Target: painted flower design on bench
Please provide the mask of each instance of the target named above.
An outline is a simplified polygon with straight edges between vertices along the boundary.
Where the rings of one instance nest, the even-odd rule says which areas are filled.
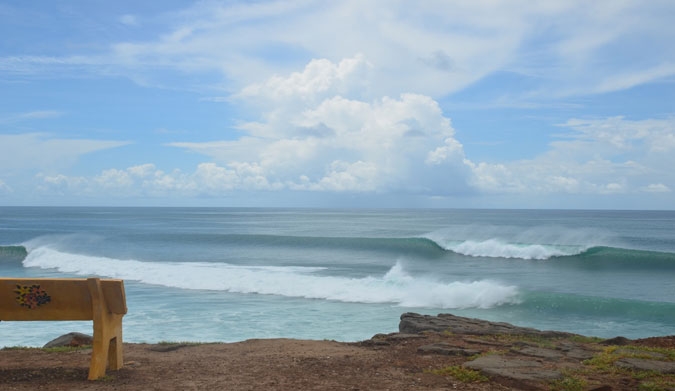
[[[41,288],[39,284],[35,284],[30,286],[25,286],[17,285],[17,288],[14,292],[18,295],[16,299],[19,304],[30,309],[34,309],[41,305],[48,304],[51,300],[51,298],[45,290]]]

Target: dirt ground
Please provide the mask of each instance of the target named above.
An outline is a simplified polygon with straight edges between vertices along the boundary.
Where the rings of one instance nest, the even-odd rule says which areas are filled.
[[[524,389],[517,384],[502,384],[497,382],[465,383],[452,377],[430,373],[429,370],[442,368],[468,361],[468,357],[421,354],[417,349],[421,345],[439,341],[460,345],[465,344],[461,337],[438,334],[432,334],[419,338],[375,339],[358,343],[346,343],[284,339],[250,340],[238,343],[216,344],[124,344],[124,367],[119,371],[108,371],[106,378],[95,381],[86,381],[91,349],[84,349],[62,352],[47,351],[40,349],[0,349],[0,389],[5,390],[260,390],[510,390]],[[624,379],[608,377],[598,380],[610,390],[628,390],[633,386]],[[675,336],[641,341],[643,345],[675,347]]]

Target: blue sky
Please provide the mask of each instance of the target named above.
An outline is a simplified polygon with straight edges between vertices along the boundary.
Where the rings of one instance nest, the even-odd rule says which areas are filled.
[[[675,4],[671,1],[441,1],[154,1],[66,1],[0,2],[0,190],[0,205],[114,205],[558,208],[675,209]]]

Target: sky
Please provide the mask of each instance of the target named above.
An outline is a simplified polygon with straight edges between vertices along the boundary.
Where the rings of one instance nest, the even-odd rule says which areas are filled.
[[[0,205],[393,207],[606,209],[675,209],[675,4],[672,0],[424,1],[385,0],[183,1],[0,1],[0,181]]]

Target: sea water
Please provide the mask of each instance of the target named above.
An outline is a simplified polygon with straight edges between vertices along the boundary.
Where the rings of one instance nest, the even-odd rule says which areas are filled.
[[[448,313],[544,329],[552,329],[602,337],[624,336],[634,338],[675,334],[675,211],[465,210],[363,210],[196,208],[0,208],[0,277],[77,277],[94,276],[125,279],[128,313],[124,318],[124,340],[130,342],[187,341],[232,341],[275,337],[356,341],[397,330],[399,317],[404,311],[427,314]],[[91,322],[0,322],[0,346],[39,346],[69,331],[91,333]]]

